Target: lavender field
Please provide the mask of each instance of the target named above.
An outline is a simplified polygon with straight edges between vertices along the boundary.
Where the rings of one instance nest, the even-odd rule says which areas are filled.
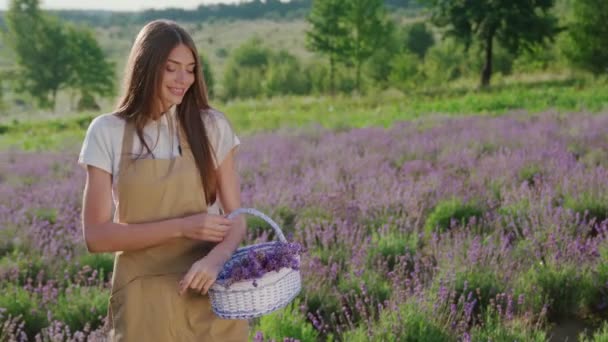
[[[302,263],[303,291],[293,304],[270,316],[252,321],[251,340],[359,341],[608,341],[608,113],[543,113],[535,115],[517,112],[498,117],[436,117],[398,123],[387,129],[373,127],[332,131],[320,128],[243,136],[239,159],[243,206],[258,208],[277,220],[291,239],[301,242],[306,250]],[[59,153],[25,153],[10,151],[0,152],[0,341],[102,341],[113,256],[87,254],[79,225],[84,170],[76,166],[76,149]],[[275,238],[263,222],[249,218],[250,242]]]

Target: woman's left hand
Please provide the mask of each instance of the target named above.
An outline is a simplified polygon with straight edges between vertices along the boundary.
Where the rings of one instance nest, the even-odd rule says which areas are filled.
[[[179,284],[179,292],[182,296],[189,288],[204,295],[214,283],[223,265],[221,263],[209,256],[205,256],[193,264],[190,269]]]

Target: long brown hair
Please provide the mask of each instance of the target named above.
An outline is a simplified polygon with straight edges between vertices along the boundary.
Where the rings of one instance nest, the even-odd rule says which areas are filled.
[[[215,203],[217,182],[213,159],[213,152],[202,116],[207,114],[210,107],[208,101],[206,85],[203,76],[197,50],[191,36],[182,28],[173,21],[163,20],[155,20],[144,26],[139,33],[133,45],[125,71],[124,86],[124,93],[117,107],[116,115],[124,119],[129,123],[134,124],[136,133],[142,145],[146,149],[148,154],[152,154],[151,150],[143,138],[143,128],[151,117],[159,112],[159,103],[163,71],[169,55],[172,50],[182,43],[191,50],[195,61],[195,81],[184,95],[181,104],[177,105],[176,112],[178,119],[185,133],[200,174],[207,204]]]

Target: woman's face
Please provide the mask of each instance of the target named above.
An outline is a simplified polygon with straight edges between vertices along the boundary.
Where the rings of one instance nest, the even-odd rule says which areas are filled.
[[[160,94],[163,112],[169,109],[172,105],[181,103],[184,95],[195,80],[195,76],[194,72],[195,66],[195,60],[191,51],[186,45],[180,44],[171,51],[163,71],[162,85]]]

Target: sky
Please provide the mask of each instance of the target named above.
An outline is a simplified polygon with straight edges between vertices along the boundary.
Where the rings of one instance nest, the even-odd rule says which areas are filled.
[[[42,9],[100,9],[120,11],[133,11],[152,8],[160,9],[170,7],[189,9],[195,8],[202,4],[225,3],[237,3],[244,0],[102,0],[41,0]],[[6,10],[10,0],[0,0],[0,10]]]

